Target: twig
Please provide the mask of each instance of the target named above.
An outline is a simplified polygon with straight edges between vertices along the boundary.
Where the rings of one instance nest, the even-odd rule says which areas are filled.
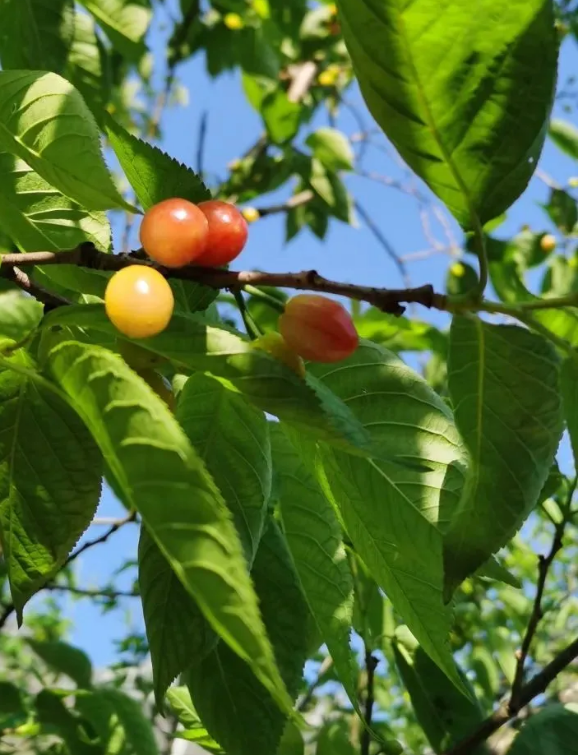
[[[132,591],[108,590],[104,589],[98,590],[80,588],[68,585],[52,584],[48,584],[43,589],[54,591],[68,592],[83,597],[89,597],[93,598],[100,597],[112,599],[120,597],[135,598],[140,597],[140,593],[136,591]]]
[[[59,571],[63,569],[76,559],[83,553],[95,546],[104,543],[115,533],[122,527],[127,524],[136,520],[136,512],[132,512],[130,515],[114,524],[102,535],[94,540],[88,541],[72,553],[66,560]],[[15,611],[15,605],[11,603],[5,606],[0,616],[0,629],[3,628],[10,617]],[[52,583],[48,583],[45,587],[52,590]]]
[[[309,203],[314,197],[313,191],[307,190],[294,195],[286,202],[281,204],[260,208],[256,208],[261,218],[277,214],[288,212],[291,210]]]
[[[374,236],[384,249],[397,268],[405,284],[409,286],[409,278],[406,267],[382,232],[372,219],[370,215],[359,202],[355,202],[355,208],[360,216]]]
[[[552,681],[573,661],[578,657],[578,638],[577,638],[555,657],[553,661],[521,688],[516,705],[512,706],[511,701],[507,700],[470,735],[446,751],[441,755],[471,755],[475,748],[484,742],[495,732],[515,716],[536,697],[544,692]]]
[[[34,282],[30,278],[26,273],[16,266],[19,262],[18,258],[22,259],[22,254],[9,255],[16,258],[16,263],[13,267],[8,266],[0,268],[2,277],[11,281],[21,289],[32,296],[38,301],[44,304],[46,311],[65,305],[71,304],[68,300],[56,294],[50,292]]]
[[[418,303],[428,308],[447,310],[447,296],[434,292],[432,285],[403,289],[388,289],[344,283],[328,280],[313,270],[296,273],[271,273],[256,271],[230,271],[214,268],[187,266],[182,268],[168,270],[158,268],[166,277],[196,281],[217,289],[238,289],[247,284],[258,286],[272,286],[322,292],[364,301],[385,312],[400,316],[404,311],[402,304]],[[2,266],[29,264],[72,264],[94,269],[115,271],[134,264],[152,264],[134,255],[112,255],[100,252],[90,243],[85,243],[74,249],[57,253],[39,252],[22,255],[5,255],[2,259]]]
[[[204,171],[204,157],[206,140],[208,121],[208,115],[207,111],[203,111],[200,121],[197,148],[197,157],[196,161],[197,165],[197,173],[202,178]]]
[[[246,304],[242,291],[238,289],[233,290],[233,295],[242,318],[247,334],[251,340],[259,339],[262,334],[259,329],[248,310]]]
[[[546,556],[538,555],[538,577],[535,597],[531,614],[517,659],[516,669],[509,704],[513,708],[519,707],[519,700],[524,679],[524,669],[531,645],[543,615],[542,600],[549,571],[555,559],[563,544],[564,531],[569,518],[572,500],[578,481],[578,476],[571,485],[566,503],[566,514],[556,526],[553,541],[549,552]]]
[[[372,738],[371,733],[374,699],[374,685],[375,671],[379,661],[373,656],[371,651],[367,645],[365,647],[365,662],[367,677],[364,717],[366,726],[364,728],[361,735],[361,745],[360,749],[361,755],[369,755]]]
[[[326,675],[333,665],[333,660],[331,656],[326,656],[320,667],[316,678],[312,681],[301,699],[296,705],[296,709],[299,713],[305,710],[313,698],[315,691],[323,682]]]

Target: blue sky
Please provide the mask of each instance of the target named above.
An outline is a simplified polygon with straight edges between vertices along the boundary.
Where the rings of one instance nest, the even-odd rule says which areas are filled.
[[[226,74],[214,82],[205,75],[203,56],[199,56],[179,68],[179,77],[190,93],[187,107],[167,111],[163,124],[164,138],[161,147],[184,163],[194,166],[200,117],[205,110],[209,114],[204,165],[209,176],[225,176],[227,164],[240,155],[253,143],[262,129],[261,121],[245,100],[238,74]],[[284,244],[284,217],[275,215],[252,226],[249,244],[236,266],[281,271],[315,268],[322,274],[339,280],[393,287],[404,285],[397,270],[371,232],[361,224],[357,229],[333,221],[325,241],[320,242],[306,230],[288,245]],[[405,194],[360,177],[350,177],[346,183],[355,197],[375,220],[397,254],[401,256],[428,249],[431,245],[425,237],[416,200]],[[114,639],[124,636],[127,625],[142,630],[142,617],[138,600],[126,600],[121,611],[105,615],[88,600],[74,601],[64,597],[66,612],[73,622],[71,641],[87,650],[97,667],[110,662],[115,658]],[[79,585],[86,587],[102,586],[125,558],[136,557],[137,526],[129,525],[106,544],[90,551],[76,562]],[[524,195],[509,212],[507,221],[499,230],[499,235],[509,236],[527,222],[535,230],[555,231],[538,205],[546,200],[548,188],[536,177]],[[369,147],[364,169],[408,183],[408,174],[382,138],[381,149]],[[431,283],[441,290],[450,258],[441,254],[408,265],[412,285]],[[578,175],[578,165],[563,155],[551,144],[547,144],[539,167],[563,186],[571,175]],[[567,41],[562,49],[560,76],[561,84],[577,69],[578,58],[575,42]],[[122,510],[109,492],[105,492],[99,511],[99,517],[122,516]],[[162,41],[166,32],[156,27],[148,40],[157,60],[161,60]],[[355,88],[347,97],[360,111],[368,127],[375,126]],[[338,126],[348,134],[359,131],[359,125],[347,112],[338,120]],[[446,315],[424,311],[416,313],[423,319],[430,319],[445,328],[449,321]],[[274,204],[289,195],[285,190],[259,200],[259,205]],[[432,219],[432,231],[439,241],[445,242],[446,236],[440,223]],[[103,527],[96,525],[90,528],[86,538],[92,539],[102,533]],[[311,128],[328,125],[326,114],[320,113]],[[120,587],[130,587],[131,574],[120,577]],[[572,120],[574,116],[563,113],[558,104],[554,115]],[[459,241],[462,234],[450,219],[451,231]],[[429,192],[414,178],[413,185],[430,197]],[[566,447],[563,452],[563,464],[570,463]]]

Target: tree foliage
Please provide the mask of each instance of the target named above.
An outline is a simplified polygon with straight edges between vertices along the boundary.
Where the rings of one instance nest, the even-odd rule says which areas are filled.
[[[538,227],[505,236],[499,228],[536,173],[545,143],[578,160],[578,128],[552,110],[555,97],[572,103],[575,93],[557,80],[560,51],[577,43],[578,9],[572,0],[412,0],[289,0],[26,0],[0,0],[0,751],[92,755],[169,752],[174,738],[226,755],[377,755],[395,753],[562,755],[576,751],[578,638],[576,464],[578,455],[578,275],[576,178],[561,186],[549,176]],[[363,221],[403,279],[403,288],[335,281],[311,271],[287,273],[193,267],[164,270],[175,297],[175,314],[162,334],[136,342],[117,332],[105,314],[104,291],[112,273],[130,264],[152,264],[134,242],[140,214],[171,196],[199,203],[214,197],[238,204],[251,224],[275,215],[284,224],[287,243],[310,232],[321,241]],[[174,159],[162,120],[185,96],[187,62],[202,60],[208,79],[232,74],[260,125],[253,144],[217,178],[203,168],[207,121],[201,116],[195,166]],[[358,199],[355,179],[361,176],[403,191],[446,230],[451,257],[443,291],[429,284],[413,288],[381,225]],[[344,297],[361,341],[354,355],[338,363],[295,365],[253,342],[276,329],[291,289]],[[103,674],[71,643],[61,593],[115,612],[135,598],[143,605],[144,633],[127,631],[116,662]],[[121,568],[133,579],[129,589],[119,589],[118,574],[97,589],[78,584],[75,561],[132,525],[139,530],[139,544]],[[395,149],[411,182],[365,170],[365,155],[376,146]],[[105,482],[126,513],[99,537],[88,536]]]

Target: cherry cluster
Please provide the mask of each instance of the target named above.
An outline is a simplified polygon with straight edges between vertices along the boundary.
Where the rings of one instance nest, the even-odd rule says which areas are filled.
[[[184,199],[172,198],[159,203],[146,212],[140,228],[141,245],[152,261],[165,268],[177,268],[189,265],[204,267],[221,267],[233,261],[244,250],[248,237],[248,226],[244,216],[234,205],[218,200],[211,200],[196,205]],[[299,374],[305,374],[302,359],[327,363],[339,361],[351,355],[358,346],[358,337],[351,316],[340,303],[319,295],[301,294],[289,300],[279,320],[279,333],[267,333],[252,344],[257,348],[261,348],[287,364]],[[131,265],[115,273],[109,282],[105,294],[105,306],[108,317],[120,332],[132,339],[150,338],[162,332],[170,322],[174,308],[173,292],[166,278],[155,268],[143,265]]]

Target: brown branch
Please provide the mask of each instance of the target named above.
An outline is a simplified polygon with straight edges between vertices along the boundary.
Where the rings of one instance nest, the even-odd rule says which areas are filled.
[[[83,553],[97,545],[104,543],[115,533],[122,527],[127,524],[136,520],[136,512],[132,512],[130,515],[114,524],[102,535],[94,540],[88,541],[71,554],[66,560],[59,571],[63,569],[68,565],[79,557]],[[15,611],[15,607],[12,602],[4,607],[0,616],[0,630],[4,627],[10,617]],[[48,589],[54,589],[51,582],[44,586]]]
[[[400,316],[404,311],[402,304],[418,303],[428,308],[446,310],[447,296],[436,293],[431,285],[402,289],[388,289],[337,282],[325,278],[313,270],[291,273],[271,273],[256,271],[230,271],[214,268],[187,266],[177,269],[158,268],[167,278],[195,281],[216,289],[230,289],[241,288],[246,285],[263,286],[273,286],[308,291],[314,291],[342,296],[366,302],[385,312]],[[116,271],[133,264],[151,264],[134,253],[127,255],[111,255],[99,251],[90,243],[85,243],[74,249],[60,252],[36,252],[23,255],[15,254],[3,255],[1,263],[3,267],[33,265],[67,264],[108,271]]]
[[[260,208],[256,208],[261,218],[277,214],[289,212],[291,210],[309,203],[314,198],[314,194],[311,190],[306,190],[294,195],[285,203]]]
[[[538,577],[535,597],[531,614],[517,659],[516,669],[509,704],[513,708],[519,707],[519,700],[524,679],[524,667],[536,632],[543,615],[542,601],[549,571],[563,545],[564,530],[568,521],[568,513],[571,508],[572,499],[578,482],[577,477],[571,486],[566,504],[566,514],[555,527],[554,536],[550,550],[546,556],[539,554],[538,559]]]
[[[365,726],[361,735],[361,744],[360,751],[361,755],[369,755],[370,751],[370,746],[372,739],[371,730],[374,704],[375,700],[374,695],[374,687],[375,671],[379,661],[373,656],[371,650],[365,645],[365,662],[367,678],[364,717],[365,721]]]
[[[469,755],[495,732],[514,717],[536,697],[544,692],[550,684],[558,675],[563,670],[578,657],[578,637],[562,651],[539,673],[521,688],[517,701],[514,706],[511,700],[504,701],[494,713],[489,717],[469,736],[446,751],[441,755]]]
[[[22,260],[25,255],[16,254],[8,256],[17,258],[15,265],[11,267],[2,265],[0,269],[0,273],[3,278],[12,282],[22,290],[31,295],[38,301],[44,304],[47,309],[53,309],[61,306],[71,304],[68,300],[58,295],[48,291],[43,287],[31,280],[29,276],[17,266]]]

